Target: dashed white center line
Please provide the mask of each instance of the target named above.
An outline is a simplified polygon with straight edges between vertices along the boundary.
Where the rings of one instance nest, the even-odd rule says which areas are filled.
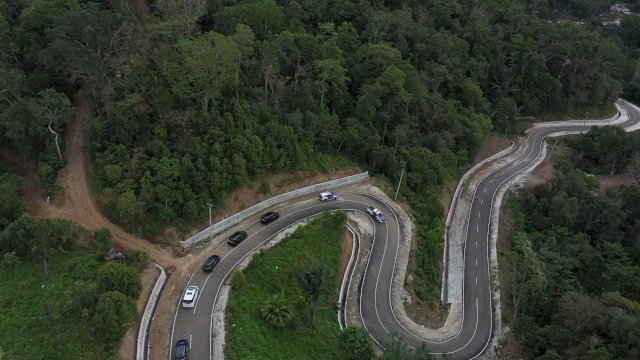
[[[477,277],[475,277],[475,283],[477,286],[478,281]]]
[[[481,217],[481,213],[479,211],[478,213],[478,217],[480,218]]]
[[[494,179],[492,178],[490,181],[490,183],[493,183]]]
[[[193,347],[192,338],[192,334],[190,334],[189,339],[189,347],[193,348],[191,347]]]
[[[476,231],[477,232],[479,232],[479,227],[477,224]]]
[[[483,194],[484,193],[486,193],[487,189],[488,188],[484,188]]]
[[[476,240],[475,244],[476,250],[478,248],[478,244]]]
[[[484,198],[482,198],[481,201],[481,206],[483,204]]]
[[[475,262],[476,268],[478,264],[478,261],[476,257]]]

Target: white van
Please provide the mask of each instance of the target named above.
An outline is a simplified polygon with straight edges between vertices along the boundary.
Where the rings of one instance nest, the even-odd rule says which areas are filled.
[[[195,307],[196,302],[199,292],[199,288],[196,286],[189,286],[185,291],[184,296],[183,294],[182,304],[183,308],[191,308]]]

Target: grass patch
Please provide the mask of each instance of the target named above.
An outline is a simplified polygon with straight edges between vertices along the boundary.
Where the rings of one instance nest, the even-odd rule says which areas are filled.
[[[83,252],[69,252],[56,255],[49,260],[47,266],[50,277],[45,277],[43,263],[25,262],[0,270],[0,312],[0,346],[6,352],[5,359],[105,359],[116,351],[105,347],[100,339],[96,337],[90,325],[91,321],[80,308],[63,316],[59,315],[59,299],[52,295],[51,289],[72,288],[76,282],[93,280],[96,270],[101,264],[94,256]],[[45,310],[45,303],[49,304],[54,320],[52,324]]]
[[[234,276],[227,309],[226,322],[227,334],[226,338],[225,357],[230,360],[261,359],[296,359],[333,360],[341,357],[337,336],[339,332],[336,314],[336,304],[338,297],[337,279],[341,248],[340,243],[346,220],[344,212],[327,215],[303,228],[299,228],[294,234],[266,252],[256,255],[248,268]],[[310,323],[303,291],[300,286],[299,279],[302,269],[319,264],[325,265],[326,277],[322,294],[319,299],[315,314],[315,324]],[[286,328],[276,328],[266,323],[260,315],[260,310],[271,296],[283,291],[293,312],[293,320]]]

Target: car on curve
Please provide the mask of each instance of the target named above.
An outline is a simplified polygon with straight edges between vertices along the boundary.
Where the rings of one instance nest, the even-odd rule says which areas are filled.
[[[231,246],[236,246],[247,238],[247,233],[243,231],[237,231],[228,238],[228,244]]]
[[[195,307],[196,302],[199,292],[199,287],[197,286],[189,286],[185,291],[183,296],[182,303],[183,308],[191,308]]]
[[[330,201],[337,200],[337,194],[334,192],[321,192],[319,195],[319,199],[322,201]]]
[[[206,272],[210,272],[217,266],[220,261],[220,257],[217,255],[211,255],[203,265],[202,269]]]
[[[279,219],[279,213],[275,212],[267,212],[262,216],[260,220],[264,225],[268,225],[270,223]]]
[[[379,223],[384,223],[386,219],[385,218],[384,214],[379,210],[376,208],[372,206],[368,206],[367,209],[367,213],[372,217]]]

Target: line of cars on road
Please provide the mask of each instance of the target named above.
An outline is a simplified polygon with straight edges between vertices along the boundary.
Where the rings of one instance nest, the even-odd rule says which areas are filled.
[[[194,308],[200,291],[199,286],[190,286],[185,289],[182,300],[182,308]],[[175,360],[189,360],[189,341],[185,339],[180,339],[175,346]],[[244,231],[235,231],[227,240],[228,245],[235,247],[247,238],[248,234]],[[215,267],[219,264],[221,260],[220,256],[215,254],[208,257],[201,269],[206,272],[212,272]],[[260,222],[267,225],[279,219],[280,216],[278,212],[269,211],[261,216]],[[377,222],[381,223],[385,222],[384,214],[379,210],[372,206],[368,206],[366,210],[369,215],[374,218]],[[334,192],[321,192],[319,195],[319,200],[325,202],[338,200],[338,195]]]
[[[182,308],[194,308],[200,291],[199,286],[190,286],[185,289],[182,299]],[[184,339],[177,340],[175,347],[175,360],[189,360],[190,345],[188,340]],[[219,264],[221,260],[220,256],[215,254],[208,257],[202,267],[203,272],[212,272],[215,267]],[[235,247],[247,238],[248,234],[244,231],[235,231],[227,240],[228,245]],[[279,213],[270,211],[261,216],[260,222],[267,225],[280,218]]]

